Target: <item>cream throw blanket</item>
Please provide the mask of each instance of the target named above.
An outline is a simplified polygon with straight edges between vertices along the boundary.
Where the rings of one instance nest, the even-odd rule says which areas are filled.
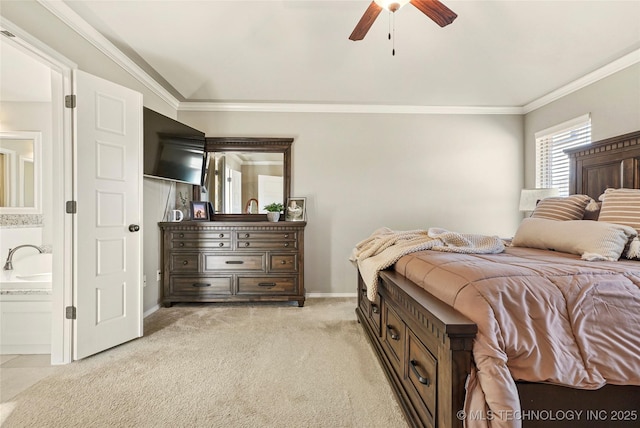
[[[367,288],[367,297],[374,302],[377,293],[378,273],[392,265],[403,256],[416,251],[431,250],[472,254],[480,254],[499,253],[504,251],[504,245],[501,239],[495,236],[488,236],[456,233],[440,228],[430,228],[426,230],[396,231],[383,227],[373,232],[371,236],[357,244],[353,250],[349,259],[357,265]]]

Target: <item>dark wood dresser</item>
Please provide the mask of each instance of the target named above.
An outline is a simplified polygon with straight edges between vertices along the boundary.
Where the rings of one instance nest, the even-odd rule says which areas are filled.
[[[268,222],[187,221],[183,222],[159,222],[162,235],[162,277],[163,289],[162,304],[167,307],[176,302],[283,301],[296,301],[301,308],[305,300],[304,279],[304,229],[307,222]]]

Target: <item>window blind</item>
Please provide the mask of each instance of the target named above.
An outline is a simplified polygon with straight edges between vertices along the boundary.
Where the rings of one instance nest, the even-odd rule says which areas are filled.
[[[564,150],[591,143],[591,122],[588,114],[536,134],[536,188],[557,188],[560,196],[569,196],[569,159]]]

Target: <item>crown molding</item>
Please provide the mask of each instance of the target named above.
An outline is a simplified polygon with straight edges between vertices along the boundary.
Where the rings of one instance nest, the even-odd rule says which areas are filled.
[[[100,51],[112,60],[173,108],[177,109],[180,101],[175,97],[140,67],[123,53],[112,43],[81,17],[61,0],[36,0],[55,16],[81,36]]]
[[[572,93],[596,82],[626,68],[640,62],[640,48],[590,73],[552,92],[531,102],[522,107],[524,115]]]
[[[178,111],[233,112],[258,112],[281,113],[328,113],[351,114],[438,114],[461,115],[522,115],[522,107],[459,106],[419,106],[403,105],[333,104],[311,103],[270,103],[252,102],[236,103],[214,102],[180,102]]]

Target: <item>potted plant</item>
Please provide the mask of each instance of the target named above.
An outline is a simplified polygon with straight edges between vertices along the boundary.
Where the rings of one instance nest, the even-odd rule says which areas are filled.
[[[267,217],[268,221],[276,222],[278,221],[280,217],[280,213],[284,210],[284,207],[282,203],[277,203],[275,202],[265,206],[264,208],[267,212]]]

